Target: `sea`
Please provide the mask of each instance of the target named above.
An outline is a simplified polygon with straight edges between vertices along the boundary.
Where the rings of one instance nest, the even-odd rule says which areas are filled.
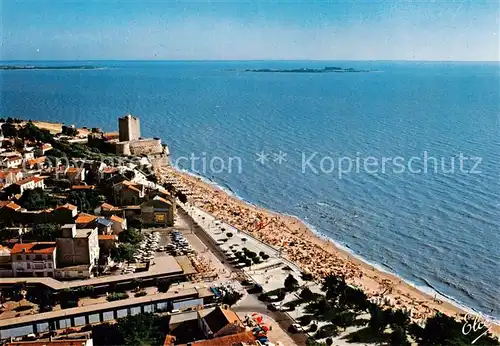
[[[118,127],[117,118],[128,113],[140,117],[143,137],[158,137],[169,146],[171,163],[211,181],[244,200],[254,204],[300,218],[316,232],[379,268],[395,274],[424,291],[439,294],[496,320],[500,319],[500,71],[498,62],[290,61],[70,61],[18,62],[8,61],[0,64],[48,66],[89,65],[98,69],[44,70],[0,70],[0,116],[61,122],[113,131]],[[325,67],[351,68],[370,72],[295,73],[278,71],[301,68],[321,69]],[[277,72],[252,72],[251,69],[271,69]]]

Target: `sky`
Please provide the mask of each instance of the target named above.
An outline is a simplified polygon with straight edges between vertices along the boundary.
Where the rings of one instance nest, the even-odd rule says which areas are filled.
[[[391,1],[385,0],[345,1],[276,1],[242,0],[238,1],[96,0],[77,1],[61,0],[34,0],[28,1],[0,0],[0,60],[264,60],[268,59],[287,60],[424,60],[453,61],[500,61],[499,28],[500,4],[496,1],[469,0],[445,1]]]

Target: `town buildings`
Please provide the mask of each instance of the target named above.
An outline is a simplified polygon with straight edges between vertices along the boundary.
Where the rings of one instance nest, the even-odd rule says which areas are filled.
[[[81,229],[77,229],[76,224],[67,224],[62,227],[62,236],[56,239],[56,244],[58,249],[57,258],[58,269],[57,276],[61,278],[81,278],[90,277],[99,260],[99,244],[97,228]]]
[[[53,242],[34,242],[36,243],[19,244],[15,244],[11,251],[12,271],[13,277],[22,276],[45,277],[54,277],[54,274],[56,266],[56,244]]]

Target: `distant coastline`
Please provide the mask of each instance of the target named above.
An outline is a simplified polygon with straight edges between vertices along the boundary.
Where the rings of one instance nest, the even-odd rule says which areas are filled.
[[[63,66],[46,66],[26,65],[0,65],[0,70],[60,70],[58,69],[65,70],[88,69],[98,69],[102,67],[85,65]]]
[[[361,70],[352,68],[330,67],[325,67],[323,68],[306,68],[284,69],[246,69],[245,72],[269,73],[338,73],[359,72],[371,72],[368,70]]]

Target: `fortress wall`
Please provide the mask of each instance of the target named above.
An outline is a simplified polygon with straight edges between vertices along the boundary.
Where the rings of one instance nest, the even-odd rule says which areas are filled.
[[[132,155],[146,155],[159,154],[163,153],[163,147],[160,139],[143,139],[141,140],[129,141],[130,153]]]

